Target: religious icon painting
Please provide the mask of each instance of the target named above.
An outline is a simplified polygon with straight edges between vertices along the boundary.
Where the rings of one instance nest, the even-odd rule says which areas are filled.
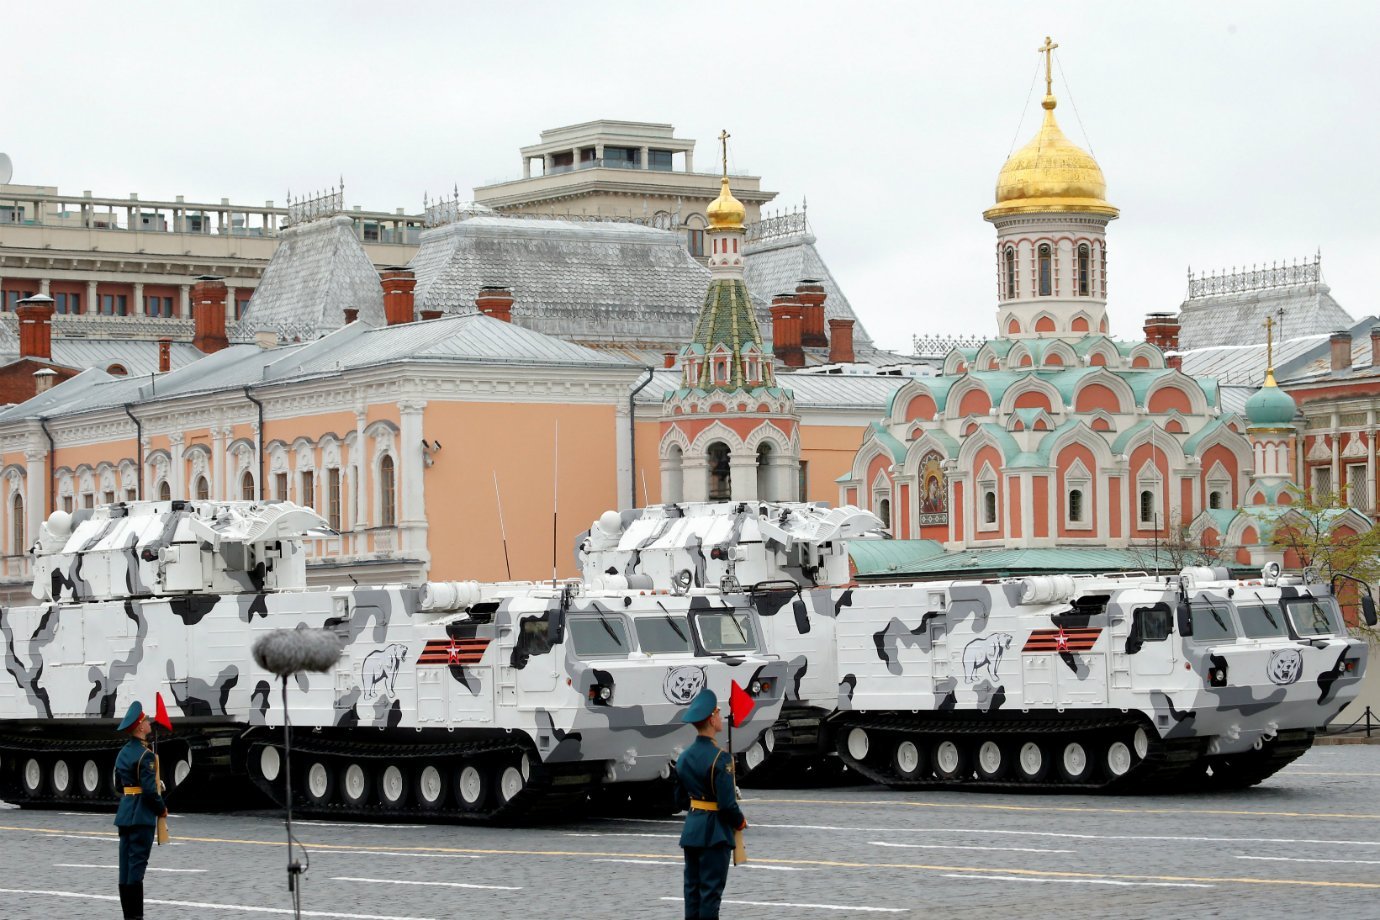
[[[918,522],[921,526],[932,525],[948,525],[948,503],[947,482],[942,467],[943,457],[938,451],[929,451],[920,459],[920,511]]]

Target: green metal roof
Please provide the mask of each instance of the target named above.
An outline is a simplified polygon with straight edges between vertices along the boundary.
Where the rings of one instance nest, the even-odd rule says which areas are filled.
[[[870,426],[874,438],[886,448],[895,463],[900,463],[904,461],[906,454],[906,446],[899,440],[879,421],[873,421]]]
[[[848,541],[848,552],[859,577],[896,572],[907,572],[920,563],[944,552],[942,544],[933,540],[910,540],[863,539]]]
[[[1151,546],[1126,549],[1066,547],[1010,549],[977,549],[954,552],[934,551],[929,547],[940,545],[933,541],[886,541],[891,544],[886,553],[858,553],[859,540],[848,545],[859,581],[892,581],[903,578],[974,577],[994,578],[1042,574],[1080,574],[1152,570],[1156,567],[1154,550]],[[1165,552],[1160,559],[1160,567],[1164,572],[1176,567]]]

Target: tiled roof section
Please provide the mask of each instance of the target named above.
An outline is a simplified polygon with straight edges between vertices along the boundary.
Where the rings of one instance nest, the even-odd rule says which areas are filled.
[[[1276,336],[1287,340],[1349,328],[1356,321],[1331,297],[1328,285],[1318,281],[1303,284],[1194,297],[1183,302],[1180,314],[1180,348],[1186,351],[1216,346],[1264,343],[1266,336],[1264,322],[1268,316],[1280,321],[1278,311],[1284,310],[1282,324],[1275,329]]]
[[[712,359],[701,364],[697,383],[699,388],[707,390],[712,388],[734,390],[748,387],[749,381],[743,350],[745,346],[755,347],[760,357],[763,351],[762,336],[755,316],[753,304],[743,281],[735,278],[717,278],[710,283],[696,327],[691,347],[698,346],[701,354],[710,355],[721,346],[729,350],[729,380],[723,383],[715,382]],[[773,386],[770,363],[764,362],[763,381],[766,386]]]
[[[710,280],[708,271],[689,255],[679,234],[635,225],[479,216],[423,231],[420,249],[410,264],[417,276],[416,297],[419,309],[465,312],[473,310],[476,296],[483,285],[503,285],[513,290],[513,323],[549,335],[579,343],[626,344],[675,351],[688,342]]]
[[[1266,367],[1266,346],[1264,342],[1257,344],[1215,346],[1180,352],[1182,372],[1191,376],[1214,376],[1225,385],[1258,387],[1263,383]],[[1276,342],[1274,348],[1274,361],[1277,369],[1327,343],[1328,335],[1312,335]],[[1368,354],[1370,344],[1366,341],[1365,346]]]
[[[118,366],[130,375],[148,375],[158,371],[158,341],[119,339],[61,339],[53,337],[51,364],[69,368],[106,370]],[[170,346],[170,361],[173,368],[184,366],[203,357],[203,353],[189,343],[173,342]],[[7,348],[0,352],[0,366],[19,360],[18,350]]]
[[[787,235],[749,242],[745,250],[744,263],[745,281],[757,304],[759,321],[768,329],[771,321],[768,309],[770,300],[775,294],[795,291],[797,284],[804,279],[817,280],[825,289],[827,296],[824,305],[826,319],[854,319],[854,345],[870,345],[871,339],[815,247],[816,238],[807,232]]]
[[[356,236],[351,219],[342,215],[288,227],[281,235],[280,242],[236,329],[232,331],[232,339],[249,340],[258,332],[273,331],[284,341],[309,341],[345,325],[345,309],[358,309],[358,320],[370,325],[383,325],[385,320],[379,275]]]
[[[880,416],[888,405],[894,392],[907,382],[910,378],[898,376],[787,374],[778,374],[776,385],[791,390],[796,408],[855,410]],[[639,392],[636,398],[637,403],[660,406],[665,393],[681,386],[681,372],[677,369],[669,370],[657,369],[651,383]]]
[[[1322,377],[1332,377],[1330,336],[1323,336],[1318,338],[1312,348],[1285,361],[1276,360],[1276,378],[1282,382],[1301,382]],[[1376,371],[1372,364],[1371,329],[1380,323],[1380,318],[1367,316],[1345,329],[1352,335],[1350,368],[1342,372],[1337,376],[1353,376],[1361,374],[1372,374]]]

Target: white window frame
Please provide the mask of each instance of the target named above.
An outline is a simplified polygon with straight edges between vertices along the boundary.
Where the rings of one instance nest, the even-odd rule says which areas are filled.
[[[999,483],[998,477],[989,465],[985,465],[979,475],[977,492],[978,500],[976,511],[977,529],[981,532],[994,532],[1000,530],[1001,510],[1001,501],[998,493]],[[988,494],[993,496],[993,511],[992,520],[988,520]]]
[[[1328,465],[1318,465],[1311,468],[1310,483],[1314,502],[1326,502],[1335,492],[1335,484],[1332,480],[1332,468]],[[1326,479],[1326,487],[1321,483],[1324,478]]]
[[[1091,531],[1094,526],[1093,516],[1091,512],[1091,494],[1093,482],[1092,476],[1079,459],[1064,474],[1063,509],[1066,529]],[[1070,495],[1075,490],[1081,491],[1082,513],[1081,518],[1076,520],[1070,514]]]
[[[1136,518],[1140,529],[1158,529],[1168,524],[1156,519],[1159,510],[1164,504],[1163,482],[1153,461],[1147,461],[1138,475],[1135,496]],[[1142,494],[1147,491],[1152,493],[1151,517],[1147,519],[1143,516]]]
[[[1347,487],[1347,506],[1363,512],[1369,512],[1369,487],[1365,463],[1349,463],[1344,465]],[[1356,494],[1354,472],[1360,472],[1359,480],[1362,487],[1361,500],[1358,504]]]

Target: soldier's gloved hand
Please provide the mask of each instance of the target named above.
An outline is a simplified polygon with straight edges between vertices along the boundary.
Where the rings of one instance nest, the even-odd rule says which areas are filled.
[[[748,828],[748,824],[745,818],[744,818],[739,826],[736,830],[744,830]]]
[[[159,817],[164,818],[168,817],[169,813],[167,809],[168,808],[164,808]]]

